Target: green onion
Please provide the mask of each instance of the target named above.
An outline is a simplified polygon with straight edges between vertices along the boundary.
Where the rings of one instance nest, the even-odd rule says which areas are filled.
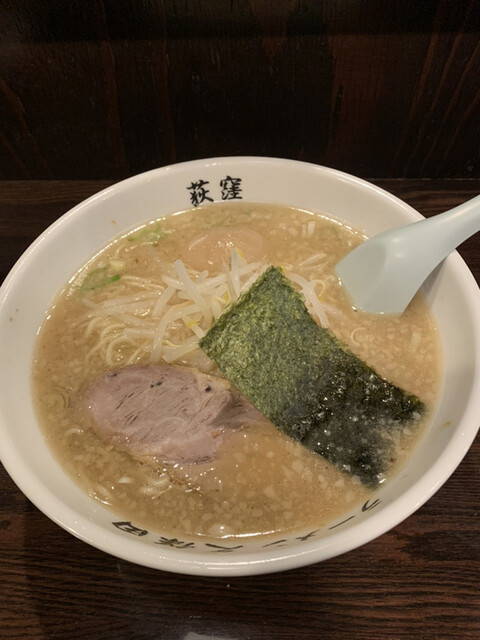
[[[127,240],[131,242],[148,243],[155,244],[165,237],[166,233],[162,227],[161,223],[156,223],[154,224],[150,224],[127,236]]]
[[[120,274],[110,275],[110,267],[96,268],[88,274],[83,281],[80,287],[80,291],[90,291],[104,287],[120,279]]]

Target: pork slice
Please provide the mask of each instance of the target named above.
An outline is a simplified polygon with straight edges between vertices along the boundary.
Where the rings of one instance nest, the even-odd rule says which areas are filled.
[[[196,369],[163,364],[153,364],[142,366],[130,366],[97,378],[86,391],[85,402],[88,411],[93,419],[94,428],[103,440],[139,459],[149,462],[162,462],[168,464],[205,462],[213,459],[219,446],[234,429],[244,425],[267,421],[265,417],[243,396],[224,379],[202,373]]]

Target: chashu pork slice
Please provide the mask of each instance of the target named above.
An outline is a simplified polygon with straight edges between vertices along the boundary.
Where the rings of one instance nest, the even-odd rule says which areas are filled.
[[[162,462],[166,464],[207,462],[213,458],[219,446],[234,429],[252,423],[267,422],[265,417],[225,379],[205,374],[195,369],[164,364],[153,364],[142,366],[131,366],[111,372],[95,379],[86,391],[85,400],[87,409],[93,419],[94,427],[103,440],[141,460],[148,462]]]

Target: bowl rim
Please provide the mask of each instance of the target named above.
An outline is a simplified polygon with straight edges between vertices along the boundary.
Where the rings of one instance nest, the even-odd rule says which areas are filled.
[[[115,532],[106,531],[104,527],[81,516],[62,502],[31,474],[14,444],[0,427],[0,457],[8,474],[28,499],[53,521],[76,537],[109,554],[140,565],[171,572],[194,575],[237,576],[263,574],[297,568],[331,558],[361,546],[388,531],[416,511],[448,480],[468,451],[479,429],[480,397],[476,398],[472,391],[461,422],[466,427],[454,433],[448,446],[426,473],[404,492],[384,507],[380,513],[372,513],[367,519],[352,525],[350,529],[337,532],[319,546],[319,541],[312,540],[293,550],[279,549],[268,553],[255,551],[243,554],[236,559],[232,557],[214,558],[200,551],[184,555],[169,549],[155,549],[155,557],[140,547],[137,540],[122,538]],[[387,191],[367,181],[339,170],[303,161],[257,156],[226,156],[194,160],[164,166],[127,178],[109,186],[79,203],[58,218],[33,241],[16,262],[0,287],[0,314],[5,299],[15,285],[18,275],[29,263],[46,239],[97,200],[106,198],[161,175],[202,166],[232,164],[266,164],[271,166],[304,168],[322,173],[372,191],[418,219],[424,218],[406,203]],[[447,258],[450,269],[457,279],[469,304],[471,313],[480,327],[480,290],[470,270],[458,253],[454,253]],[[471,389],[480,387],[480,367],[476,367]],[[475,361],[480,362],[480,339],[475,345]]]

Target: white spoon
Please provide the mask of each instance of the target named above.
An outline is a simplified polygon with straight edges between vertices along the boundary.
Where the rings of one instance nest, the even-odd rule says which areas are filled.
[[[461,243],[480,229],[480,195],[450,210],[432,217],[381,233],[360,245],[341,260],[336,267],[336,272],[343,286],[351,297],[354,307],[373,313],[402,313],[427,277],[439,263]]]

